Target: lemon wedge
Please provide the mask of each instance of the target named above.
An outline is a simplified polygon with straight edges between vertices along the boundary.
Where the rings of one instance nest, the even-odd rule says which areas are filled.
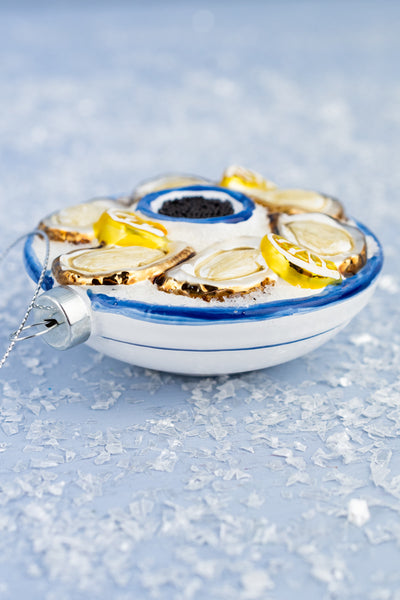
[[[232,165],[226,169],[219,184],[219,186],[239,191],[246,194],[255,194],[268,192],[275,189],[276,185],[255,171],[243,167],[238,165]]]
[[[109,209],[103,213],[93,226],[95,235],[101,244],[107,245],[128,246],[141,246],[158,249],[167,249],[169,242],[166,236],[167,230],[161,224],[151,221],[144,220],[135,213],[131,211],[116,209]]]
[[[264,258],[269,267],[278,275],[283,279],[292,285],[304,288],[315,289],[322,288],[328,285],[341,283],[342,277],[337,267],[332,261],[326,260],[311,251],[296,245],[275,233],[271,233],[264,236],[261,241],[261,251]]]

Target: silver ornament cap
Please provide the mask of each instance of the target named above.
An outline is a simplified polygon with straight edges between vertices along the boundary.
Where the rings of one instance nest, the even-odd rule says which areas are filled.
[[[43,322],[49,323],[49,329],[43,337],[47,344],[58,350],[65,350],[84,342],[89,338],[91,331],[91,321],[90,308],[80,294],[69,287],[61,286],[57,286],[40,295],[35,306],[35,318]]]

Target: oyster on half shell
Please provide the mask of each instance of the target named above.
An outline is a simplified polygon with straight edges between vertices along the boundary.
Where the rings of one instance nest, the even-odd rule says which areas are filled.
[[[275,283],[277,277],[266,264],[260,250],[260,241],[258,237],[250,236],[243,236],[213,244],[202,251],[187,261],[155,278],[154,282],[163,291],[176,294],[199,298],[208,301],[214,298],[220,300],[229,296],[245,294]]]
[[[336,199],[327,195],[312,190],[294,189],[277,189],[261,193],[256,196],[251,194],[256,201],[267,207],[270,211],[283,212],[288,214],[309,213],[311,212],[325,214],[337,218],[343,218],[344,214],[344,210],[342,204]]]
[[[116,206],[116,201],[106,198],[99,198],[91,201],[68,207],[56,212],[45,218],[39,223],[38,228],[44,231],[48,236],[50,240],[62,242],[67,242],[75,244],[86,244],[91,242],[96,239],[93,227],[94,223],[98,220],[102,213],[108,209]]]
[[[341,274],[345,277],[353,275],[365,265],[367,258],[366,239],[363,233],[356,227],[320,213],[307,213],[292,215],[278,213],[270,216],[272,231],[280,235],[289,241],[317,254],[323,258],[336,264]]]
[[[60,256],[53,261],[52,269],[55,279],[62,285],[103,285],[132,284],[147,279],[151,279],[168,269],[189,258],[194,254],[193,249],[182,242],[172,242],[167,250],[142,246],[109,246],[76,250]]]
[[[330,215],[337,218],[343,217],[344,213],[343,207],[339,201],[329,196],[315,191],[299,189],[279,189],[276,184],[254,171],[238,165],[232,165],[225,170],[219,184],[220,186],[239,191],[249,196],[256,202],[265,206],[269,211],[284,212],[291,214],[307,212],[319,212]]]
[[[136,187],[132,195],[132,200],[137,201],[146,195],[151,193],[169,189],[176,189],[194,185],[213,185],[211,181],[200,176],[181,174],[167,174],[152,178],[143,182]]]

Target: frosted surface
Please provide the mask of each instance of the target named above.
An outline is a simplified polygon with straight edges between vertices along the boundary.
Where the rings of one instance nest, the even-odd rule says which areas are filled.
[[[181,600],[287,600],[332,599],[400,600],[400,393],[399,268],[400,114],[398,4],[394,2],[304,2],[188,3],[171,1],[163,3],[54,3],[2,2],[0,24],[0,230],[2,247],[55,209],[102,194],[130,192],[136,182],[158,173],[182,171],[217,178],[229,163],[251,166],[285,187],[315,188],[343,199],[350,213],[364,222],[385,242],[386,264],[374,301],[335,339],[316,352],[286,365],[244,375],[197,379],[145,371],[101,356],[83,346],[59,355],[38,340],[21,344],[0,373],[0,598],[42,600],[140,599]],[[31,293],[16,250],[1,277],[0,342],[5,350],[8,333],[15,328]]]

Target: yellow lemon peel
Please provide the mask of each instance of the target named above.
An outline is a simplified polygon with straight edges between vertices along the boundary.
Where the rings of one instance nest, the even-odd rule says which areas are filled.
[[[282,237],[276,234],[271,233],[264,236],[261,241],[261,251],[264,258],[269,267],[278,275],[283,279],[292,285],[304,288],[315,289],[322,288],[328,285],[341,283],[342,277],[336,265],[331,261],[323,259],[322,257],[306,249],[296,245]]]
[[[142,218],[134,212],[121,209],[109,209],[103,213],[93,226],[95,235],[101,244],[107,245],[128,246],[142,246],[150,248],[167,249],[170,240],[166,237],[167,231],[163,225],[155,222],[146,220]]]
[[[219,184],[219,186],[228,188],[250,194],[253,192],[267,192],[275,189],[276,185],[262,176],[262,175],[254,171],[238,165],[232,165],[226,169]]]

